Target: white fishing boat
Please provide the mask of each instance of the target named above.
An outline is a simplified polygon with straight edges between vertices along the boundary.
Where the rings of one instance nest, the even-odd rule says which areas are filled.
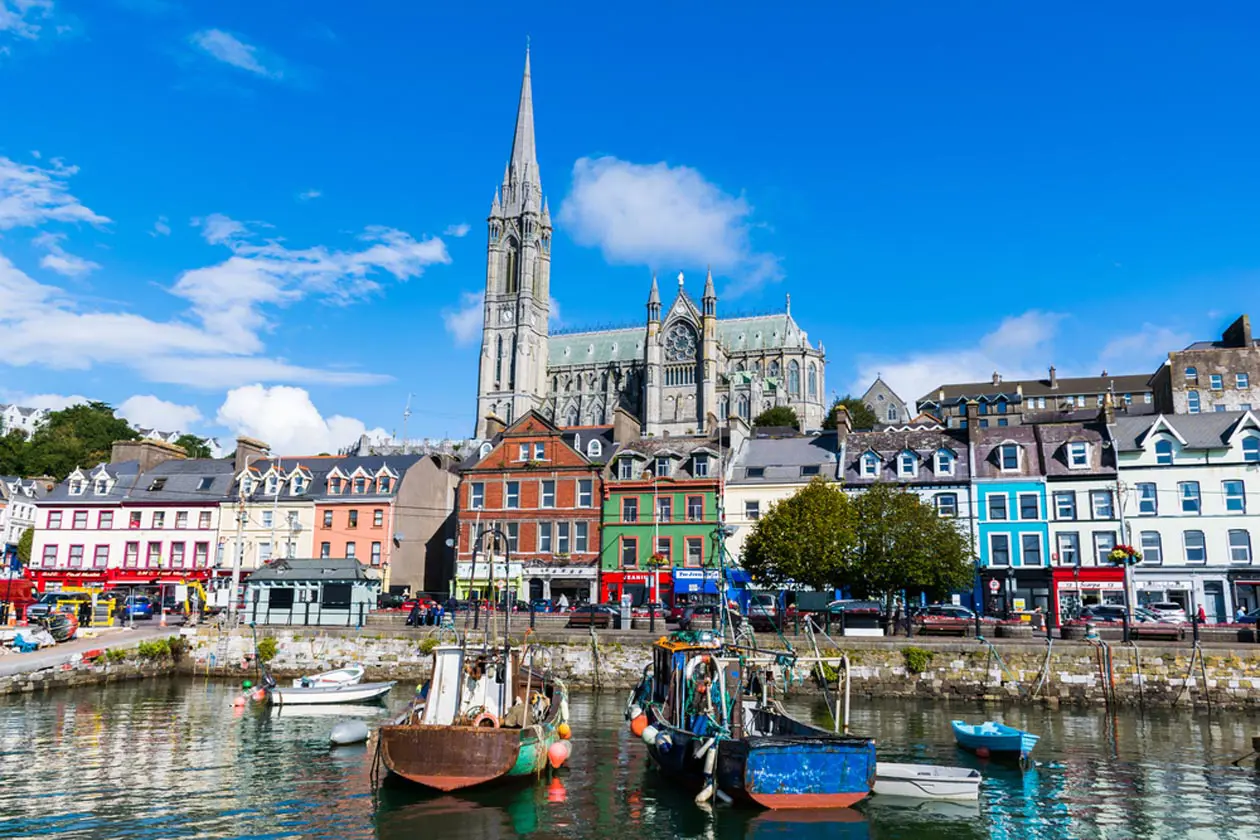
[[[289,705],[363,703],[373,702],[382,699],[397,683],[387,682],[333,685],[317,687],[272,687],[269,692],[269,702],[273,705]]]
[[[366,670],[361,666],[354,665],[317,674],[300,677],[293,680],[292,684],[294,688],[303,688],[326,687],[341,685],[356,685],[360,683]]]
[[[924,799],[947,800],[976,800],[979,796],[979,789],[982,777],[979,771],[969,768],[881,762],[877,762],[874,789],[875,794]]]

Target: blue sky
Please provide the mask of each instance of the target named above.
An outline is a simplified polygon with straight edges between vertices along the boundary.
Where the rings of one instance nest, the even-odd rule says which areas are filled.
[[[0,400],[56,404],[76,395],[109,400],[140,421],[224,436],[247,431],[289,451],[336,447],[366,428],[400,432],[407,393],[414,393],[411,436],[463,436],[473,428],[479,291],[484,277],[485,217],[509,151],[527,34],[532,40],[534,100],[542,181],[557,220],[551,280],[561,328],[639,321],[653,268],[670,278],[682,269],[697,292],[707,263],[715,265],[722,313],[778,310],[790,291],[797,321],[828,349],[828,391],[858,389],[878,371],[910,400],[944,380],[1038,374],[1053,362],[1063,375],[1151,371],[1170,348],[1214,334],[1257,302],[1256,205],[1260,198],[1254,42],[1260,15],[1251,4],[1048,4],[900,2],[767,6],[748,3],[616,6],[382,3],[0,0],[0,331]]]

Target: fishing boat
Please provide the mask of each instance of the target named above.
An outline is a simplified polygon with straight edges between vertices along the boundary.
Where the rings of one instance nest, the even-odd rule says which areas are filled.
[[[968,801],[978,799],[982,777],[978,770],[967,768],[883,762],[878,762],[876,766],[876,777],[873,792],[878,795],[925,799]]]
[[[356,685],[360,683],[365,673],[365,668],[355,665],[311,675],[295,678],[292,683],[294,688],[302,688],[325,687],[341,685]]]
[[[653,661],[629,701],[627,714],[632,732],[643,740],[653,762],[668,774],[698,789],[697,802],[718,798],[771,809],[810,808],[847,808],[869,795],[875,776],[875,743],[871,739],[830,732],[793,718],[769,694],[773,665],[784,663],[790,654],[764,655],[727,645],[712,631],[676,631],[653,645]]]
[[[288,687],[270,686],[267,692],[269,702],[274,706],[297,705],[349,704],[375,702],[385,697],[397,683],[389,682],[332,684],[308,687]]]
[[[563,682],[533,667],[533,648],[516,649],[511,646],[470,650],[465,643],[436,645],[432,653],[432,675],[403,714],[378,730],[378,757],[385,768],[394,775],[431,789],[449,792],[497,781],[536,778],[549,764],[558,768],[570,754],[567,690]]]
[[[991,755],[1014,754],[1023,759],[1027,758],[1039,740],[1037,735],[996,722],[989,721],[974,725],[955,720],[951,724],[957,743],[961,747],[981,755]]]

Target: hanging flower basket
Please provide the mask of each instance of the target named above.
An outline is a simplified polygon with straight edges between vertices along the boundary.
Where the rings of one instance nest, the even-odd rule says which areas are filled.
[[[1143,559],[1142,553],[1134,547],[1129,545],[1116,545],[1109,554],[1108,558],[1112,564],[1117,566],[1126,565],[1130,566],[1135,565]]]
[[[655,567],[660,567],[666,565],[667,561],[664,555],[660,553],[653,553],[648,560],[648,565]]]

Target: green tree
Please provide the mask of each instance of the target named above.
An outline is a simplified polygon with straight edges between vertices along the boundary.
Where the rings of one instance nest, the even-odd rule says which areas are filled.
[[[89,466],[108,461],[112,444],[119,440],[136,440],[139,436],[124,419],[115,416],[113,408],[106,403],[94,401],[69,407],[63,410],[50,413],[30,439],[27,472],[52,475],[61,480],[76,466]]]
[[[34,533],[34,529],[29,527],[24,530],[19,538],[17,545],[17,552],[20,562],[24,565],[29,565],[33,543]]]
[[[837,426],[837,410],[842,404],[848,411],[852,428],[865,430],[874,428],[877,423],[877,419],[874,412],[857,398],[847,393],[845,396],[834,401],[823,424],[824,430],[835,430]]]
[[[857,597],[884,599],[890,607],[893,594],[902,590],[922,591],[935,598],[943,597],[951,591],[968,587],[973,580],[974,569],[969,541],[955,520],[941,518],[933,506],[923,501],[917,494],[886,483],[876,483],[853,500],[856,541],[856,549],[849,585]]]
[[[788,427],[797,428],[799,424],[799,419],[794,409],[789,406],[775,406],[760,413],[753,421],[752,426],[769,427]]]
[[[205,440],[194,435],[185,433],[179,436],[173,444],[182,447],[189,458],[212,458],[211,450]]]
[[[22,430],[14,428],[0,437],[0,474],[21,476],[30,474],[27,468],[27,460],[29,456],[29,442],[27,434]]]
[[[781,585],[790,581],[820,589],[833,588],[844,583],[851,575],[850,567],[856,546],[855,522],[853,504],[837,484],[816,478],[793,496],[776,504],[761,517],[744,544],[742,565],[759,584]]]

